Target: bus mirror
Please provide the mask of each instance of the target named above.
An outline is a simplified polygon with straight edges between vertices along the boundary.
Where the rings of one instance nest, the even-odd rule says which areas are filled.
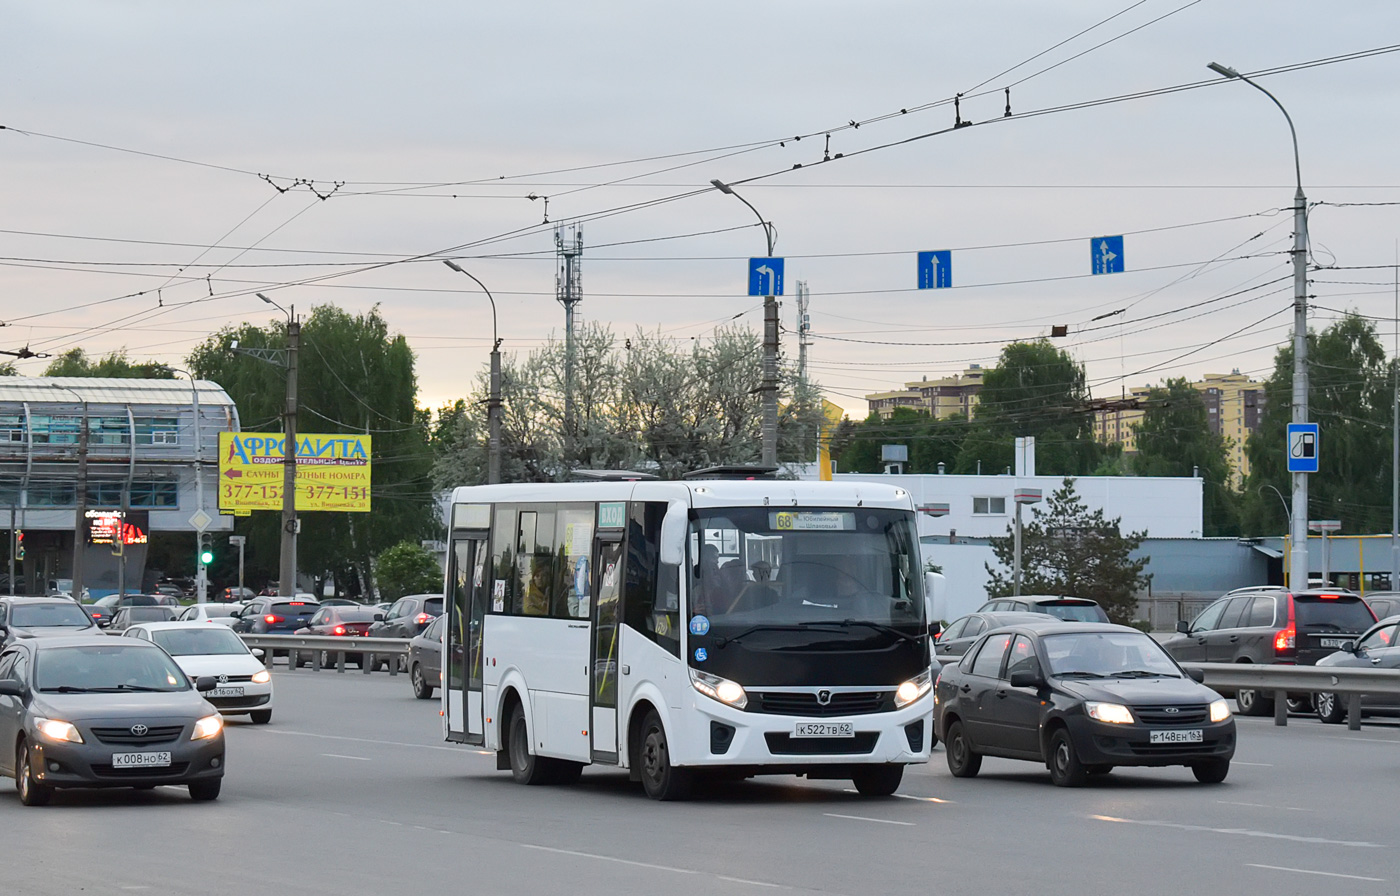
[[[660,537],[660,562],[667,565],[680,566],[684,561],[685,534],[688,521],[687,506],[683,501],[671,501],[662,522]]]

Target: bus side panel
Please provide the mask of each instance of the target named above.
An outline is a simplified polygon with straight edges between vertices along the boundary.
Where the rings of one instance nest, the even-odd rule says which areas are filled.
[[[486,653],[487,665],[496,669],[530,670],[527,701],[531,712],[527,720],[532,740],[532,751],[539,755],[588,762],[590,758],[588,696],[589,624],[582,620],[508,616],[489,616]]]
[[[626,672],[619,679],[619,704],[627,710],[619,716],[619,762],[625,767],[631,764],[627,746],[629,733],[626,726],[639,702],[649,702],[657,711],[669,736],[677,729],[674,711],[683,705],[689,685],[687,670],[680,660],[631,627],[624,624],[621,628],[621,660]],[[679,746],[684,753],[684,745],[667,744],[673,756]]]

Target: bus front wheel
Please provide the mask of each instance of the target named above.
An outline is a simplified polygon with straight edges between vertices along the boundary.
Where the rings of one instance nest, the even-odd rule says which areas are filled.
[[[531,752],[528,728],[523,709],[517,706],[511,713],[507,728],[509,762],[513,778],[518,784],[535,785],[546,783],[547,774],[546,763]]]
[[[901,763],[860,767],[853,772],[852,781],[857,791],[864,796],[889,796],[895,793],[901,783],[904,767]]]
[[[671,764],[669,746],[666,733],[659,716],[654,710],[645,716],[638,744],[638,755],[634,757],[645,792],[650,798],[663,801],[683,800],[689,796],[694,778],[692,770],[675,767]]]

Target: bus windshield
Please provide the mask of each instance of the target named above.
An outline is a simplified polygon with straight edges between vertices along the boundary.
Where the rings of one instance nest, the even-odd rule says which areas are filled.
[[[913,514],[908,511],[858,508],[804,508],[741,507],[693,510],[689,537],[690,617],[705,616],[701,628],[801,627],[809,624],[861,622],[894,627],[909,633],[921,632],[926,622]]]

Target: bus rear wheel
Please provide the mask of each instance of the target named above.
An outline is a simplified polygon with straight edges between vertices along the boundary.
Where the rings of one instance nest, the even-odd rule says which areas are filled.
[[[895,793],[901,782],[904,769],[903,764],[887,764],[867,766],[855,770],[852,776],[853,784],[859,793],[866,796],[889,796]]]
[[[646,714],[638,741],[637,755],[632,758],[638,769],[645,792],[652,799],[663,801],[684,800],[690,795],[695,775],[691,770],[676,767],[671,764],[667,736],[659,715],[653,710]]]

